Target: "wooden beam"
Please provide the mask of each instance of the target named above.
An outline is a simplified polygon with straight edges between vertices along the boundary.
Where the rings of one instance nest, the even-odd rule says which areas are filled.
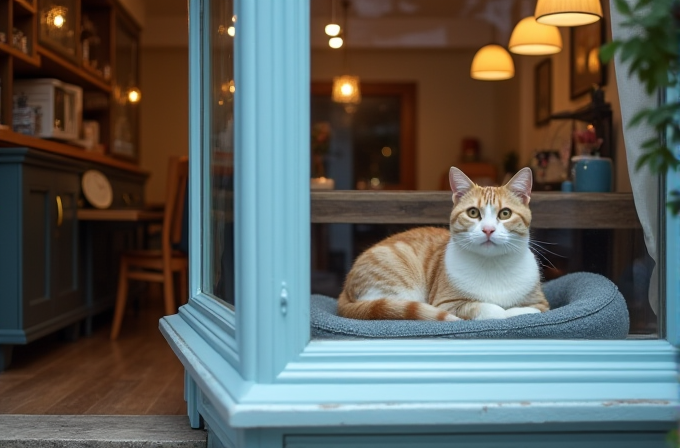
[[[311,214],[313,223],[348,223],[448,225],[451,208],[451,193],[444,191],[312,191],[311,196]],[[640,225],[631,193],[582,193],[536,192],[531,196],[532,228],[608,229],[639,228]]]

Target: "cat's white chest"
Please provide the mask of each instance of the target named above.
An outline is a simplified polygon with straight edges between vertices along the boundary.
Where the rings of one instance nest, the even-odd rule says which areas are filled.
[[[528,248],[520,252],[492,258],[485,257],[459,249],[455,245],[450,243],[447,247],[445,260],[447,273],[449,279],[457,290],[467,298],[483,302],[496,304],[506,309],[516,306],[528,295],[532,292],[536,285],[540,280],[540,276],[534,256]]]

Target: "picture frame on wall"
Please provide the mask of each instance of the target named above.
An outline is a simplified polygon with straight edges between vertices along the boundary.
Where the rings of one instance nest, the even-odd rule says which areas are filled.
[[[606,65],[603,64],[599,56],[599,48],[604,44],[605,38],[605,31],[604,18],[594,23],[587,25],[572,27],[570,31],[570,92],[571,100],[591,92],[593,85],[604,86],[606,83]]]
[[[535,126],[542,126],[549,123],[552,112],[552,59],[546,58],[540,62],[535,66],[534,77],[535,116]]]

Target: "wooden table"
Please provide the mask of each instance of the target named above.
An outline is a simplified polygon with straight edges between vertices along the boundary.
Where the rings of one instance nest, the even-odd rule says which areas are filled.
[[[451,193],[444,191],[370,191],[339,190],[335,191],[311,191],[311,223],[396,224],[448,225],[452,205]],[[631,193],[585,193],[533,192],[530,204],[532,214],[532,228],[555,229],[626,229],[641,228]]]

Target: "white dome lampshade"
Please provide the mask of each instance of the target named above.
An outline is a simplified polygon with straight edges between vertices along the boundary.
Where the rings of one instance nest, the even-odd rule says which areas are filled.
[[[602,7],[599,0],[538,0],[537,2],[534,16],[538,22],[546,25],[563,26],[571,27],[584,25],[596,22],[603,17]]]
[[[535,17],[530,16],[521,20],[515,27],[511,35],[508,47],[510,52],[523,55],[547,55],[559,53],[562,48],[562,40],[560,32],[557,27],[536,22]]]
[[[473,59],[470,72],[473,79],[484,80],[505,80],[513,77],[515,72],[514,65],[511,55],[502,46],[495,44],[491,44],[485,46],[478,50]]]

